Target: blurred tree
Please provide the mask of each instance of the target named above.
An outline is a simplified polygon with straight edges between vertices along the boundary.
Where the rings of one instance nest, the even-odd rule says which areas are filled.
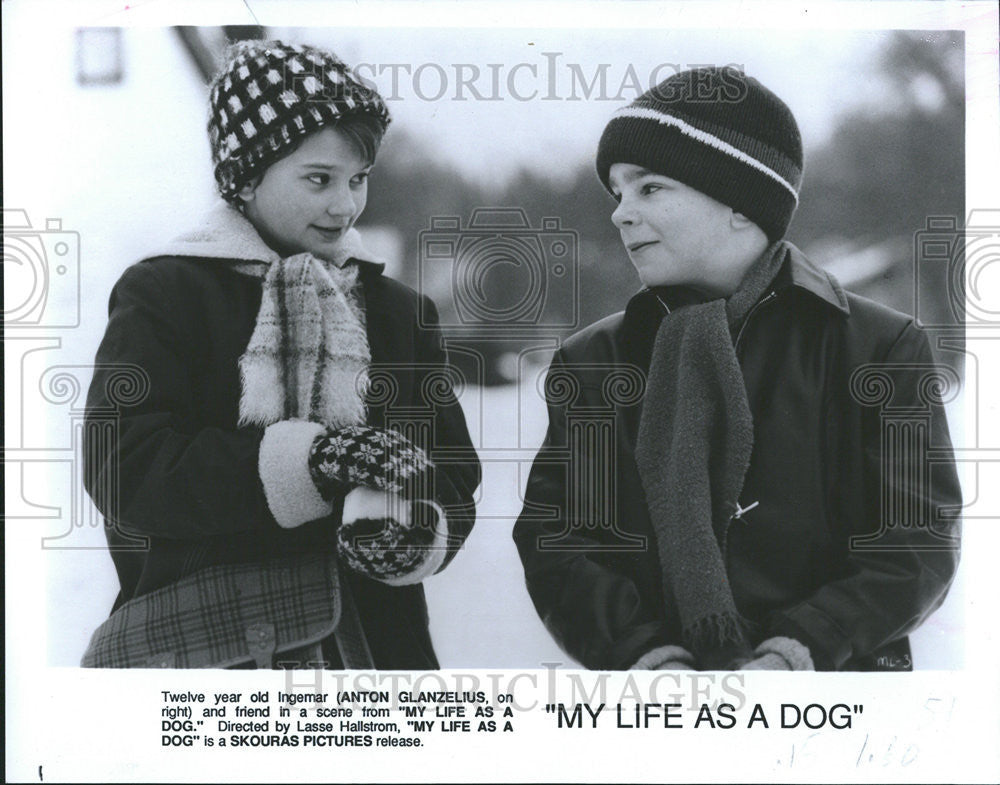
[[[872,282],[873,290],[867,293],[912,314],[914,273],[922,292],[936,295],[922,300],[930,310],[920,314],[941,323],[960,324],[963,314],[950,308],[946,265],[921,263],[917,246],[918,233],[925,229],[929,217],[952,216],[960,228],[964,220],[965,107],[964,92],[964,44],[961,32],[895,31],[882,55],[875,78],[883,82],[885,94],[878,104],[858,107],[842,116],[828,144],[807,158],[800,205],[789,238],[807,248],[821,239],[826,247],[846,249],[859,250],[876,246],[898,248],[880,276],[895,279],[891,290]]]

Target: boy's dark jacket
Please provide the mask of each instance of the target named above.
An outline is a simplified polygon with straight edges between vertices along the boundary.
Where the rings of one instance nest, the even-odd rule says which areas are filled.
[[[336,548],[335,532],[340,513],[290,529],[280,528],[269,510],[258,472],[258,452],[264,429],[237,426],[241,385],[238,364],[254,326],[262,294],[261,281],[214,259],[160,257],[135,264],[124,273],[112,292],[108,327],[97,354],[95,375],[87,401],[90,425],[120,409],[117,440],[102,450],[95,429],[89,428],[85,485],[104,515],[118,508],[106,531],[122,589],[114,607],[214,564],[259,561],[296,552],[316,553]],[[387,415],[426,423],[435,447],[462,448],[463,461],[440,465],[436,485],[439,500],[447,511],[450,562],[474,523],[473,494],[481,475],[461,410],[449,385],[434,384],[434,374],[446,361],[435,309],[429,299],[423,302],[424,327],[418,323],[419,297],[415,291],[381,274],[381,265],[359,262],[372,364],[372,388],[379,399],[369,406],[368,424],[382,427]],[[350,573],[348,577],[376,667],[386,669],[438,668],[429,635],[427,610],[422,585],[390,586]],[[148,377],[148,396],[134,405],[116,406],[107,383],[124,362],[137,364]],[[205,614],[226,613],[224,608],[205,608]],[[289,597],[289,608],[302,607]]]
[[[752,624],[752,643],[777,635],[793,637],[809,646],[818,669],[910,669],[908,634],[941,604],[957,568],[960,494],[944,411],[930,391],[938,378],[926,338],[907,316],[847,292],[789,244],[786,260],[769,292],[753,309],[735,339],[754,423],[754,449],[740,501],[743,508],[760,503],[729,524],[725,563],[738,610]],[[542,619],[565,651],[587,668],[625,669],[655,646],[681,643],[676,610],[663,595],[659,560],[634,457],[644,378],[657,328],[668,306],[682,307],[686,292],[666,289],[639,292],[624,310],[575,334],[555,353],[546,384],[550,426],[527,483],[524,508],[514,530],[530,594]]]

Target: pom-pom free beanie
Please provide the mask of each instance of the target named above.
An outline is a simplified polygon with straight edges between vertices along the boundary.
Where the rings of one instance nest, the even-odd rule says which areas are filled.
[[[604,186],[609,189],[609,170],[614,163],[632,163],[686,184],[741,213],[762,228],[771,243],[782,239],[797,205],[803,165],[801,136],[795,118],[783,101],[756,80],[733,67],[691,69],[668,78],[613,115],[600,140],[597,157],[597,172]]]
[[[388,110],[378,93],[358,79],[343,61],[331,52],[303,45],[287,45],[279,41],[243,41],[232,46],[225,64],[210,86],[210,113],[208,125],[215,176],[221,196],[232,202],[243,185],[274,162],[291,152],[305,136],[348,115],[367,114],[377,119],[383,132],[390,122]]]

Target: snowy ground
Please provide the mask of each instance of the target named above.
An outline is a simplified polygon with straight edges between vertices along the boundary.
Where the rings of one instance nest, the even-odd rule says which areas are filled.
[[[528,462],[518,467],[507,448],[499,458],[489,450],[521,444],[514,455],[533,456],[544,431],[545,415],[532,382],[521,388],[467,389],[462,399],[472,433],[486,449],[476,528],[448,570],[426,582],[433,638],[443,667],[461,668],[484,667],[505,668],[573,667],[573,663],[554,643],[536,615],[524,586],[522,568],[510,535],[527,474]],[[99,529],[86,527],[74,533],[75,550],[49,550],[45,561],[49,588],[49,663],[57,665],[77,664],[93,629],[104,619],[117,591],[116,578]],[[920,668],[958,669],[963,665],[963,583],[961,574],[944,606],[912,637],[915,661]]]

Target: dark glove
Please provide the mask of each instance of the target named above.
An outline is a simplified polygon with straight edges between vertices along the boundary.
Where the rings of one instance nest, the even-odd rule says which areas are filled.
[[[362,486],[397,494],[406,499],[431,498],[430,484],[433,464],[422,449],[397,432],[365,426],[350,426],[339,429],[326,431],[315,438],[309,454],[309,470],[313,481],[323,498],[328,500],[339,494],[343,495],[353,488]]]

